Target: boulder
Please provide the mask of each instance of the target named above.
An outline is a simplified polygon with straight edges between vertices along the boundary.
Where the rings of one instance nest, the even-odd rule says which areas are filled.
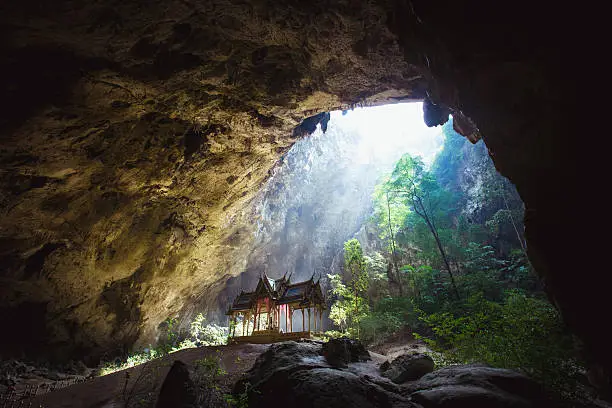
[[[246,377],[235,385],[234,392],[238,394],[244,392],[246,384],[250,384],[249,407],[261,407],[284,406],[295,408],[369,407],[416,407],[406,396],[402,396],[399,387],[382,378],[377,379],[332,366],[323,355],[323,344],[312,342],[286,342],[273,345],[257,359],[252,369],[247,372]],[[349,350],[343,355],[344,360],[359,359],[359,353],[349,358],[351,354]],[[350,350],[348,343],[337,343],[332,348],[344,344]],[[351,349],[357,353],[358,348]]]
[[[404,354],[396,358],[389,365],[381,364],[381,369],[382,375],[397,384],[403,383],[407,381],[414,381],[433,371],[434,367],[433,359],[428,355],[420,353],[414,354]]]
[[[289,342],[274,344],[258,357],[254,365],[234,387],[234,394],[247,393],[248,406],[252,408],[286,407],[301,408],[367,407],[454,408],[458,407],[485,408],[544,408],[559,406],[538,383],[517,372],[478,365],[452,366],[425,374],[434,367],[430,358],[419,354],[401,356],[389,363],[384,375],[377,374],[379,369],[374,362],[356,363],[364,357],[362,353],[351,354],[350,342],[337,341],[329,345],[312,342]],[[423,376],[411,382],[402,378],[413,378]],[[338,366],[337,361],[343,362],[344,366]],[[391,376],[395,369],[398,376]],[[404,382],[400,386],[395,382]]]
[[[335,367],[347,367],[348,362],[354,362],[367,361],[371,359],[369,354],[363,345],[358,341],[343,337],[344,338],[332,339],[322,345],[322,355],[324,356],[328,363]]]
[[[330,366],[320,354],[321,349],[321,345],[313,342],[303,342],[299,343],[292,341],[273,344],[263,353],[258,357],[253,366],[247,373],[248,379],[252,386],[256,386],[259,384],[269,381],[272,376],[279,372],[289,373],[294,370],[301,369],[310,369]]]
[[[493,408],[519,408],[536,407],[541,408],[558,406],[542,386],[524,375],[511,370],[495,368],[479,365],[465,365],[461,366],[449,366],[425,375],[417,381],[407,384],[404,389],[404,395],[409,395],[410,399],[426,408],[435,408],[440,407],[451,408],[468,406],[474,408],[482,407]]]
[[[157,403],[155,408],[197,408],[197,395],[194,383],[190,377],[189,369],[181,360],[175,360],[162,385]]]

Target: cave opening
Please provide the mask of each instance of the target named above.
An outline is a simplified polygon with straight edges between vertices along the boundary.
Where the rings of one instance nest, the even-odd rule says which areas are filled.
[[[230,279],[221,299],[220,314],[214,317],[224,321],[222,314],[229,306],[237,292],[254,288],[262,274],[274,279],[290,276],[296,282],[305,281],[312,278],[323,282],[324,291],[328,290],[328,274],[342,273],[342,247],[345,241],[358,234],[373,234],[367,229],[373,214],[374,195],[376,188],[404,154],[421,158],[428,169],[442,148],[444,139],[442,127],[429,128],[424,124],[422,101],[360,108],[342,111],[331,111],[325,123],[317,123],[311,118],[304,121],[312,133],[297,141],[289,151],[281,157],[274,173],[261,193],[254,207],[253,218],[257,225],[253,247],[246,264],[245,271],[237,278]],[[295,320],[294,330],[302,330],[302,318]],[[286,324],[284,314],[281,318],[281,326]],[[325,327],[330,325],[326,314]]]
[[[293,272],[296,279],[305,279],[330,268],[335,248],[364,225],[370,216],[375,188],[404,154],[421,157],[425,166],[430,166],[443,145],[443,131],[441,127],[430,128],[423,124],[422,103],[406,103],[331,112],[325,131],[319,124],[312,134],[296,142],[290,150],[279,159],[279,164],[255,203],[253,216],[257,224],[255,248],[247,264],[247,276],[266,272],[273,275]]]
[[[483,140],[474,144],[456,131],[452,115],[438,127],[428,123],[423,102],[409,102],[322,113],[304,120],[291,134],[298,140],[280,156],[259,192],[249,202],[245,215],[252,228],[227,239],[235,247],[244,247],[240,268],[220,282],[216,297],[209,296],[209,286],[180,314],[173,313],[157,327],[156,345],[131,352],[128,359],[105,364],[101,374],[112,373],[187,348],[221,345],[241,337],[273,330],[309,333],[308,337],[324,341],[345,336],[358,340],[380,355],[397,356],[408,350],[425,356],[439,367],[461,363],[484,363],[496,367],[523,370],[555,390],[585,388],[574,381],[584,370],[571,338],[554,307],[550,305],[528,259],[523,226],[524,205],[513,184],[497,172]],[[280,307],[280,314],[268,309],[264,312],[227,318],[235,302],[257,288],[261,278],[294,283],[312,281],[320,285],[325,296],[325,307],[318,311]],[[240,184],[238,174],[228,184]],[[559,346],[549,348],[550,340]]]
[[[473,362],[526,371],[548,385],[575,390],[578,385],[571,383],[583,369],[572,339],[555,308],[550,304],[528,258],[523,225],[524,205],[513,184],[497,172],[483,141],[474,144],[455,131],[452,115],[443,125],[427,127],[421,101],[331,112],[324,124],[308,123],[313,133],[298,141],[284,156],[260,196],[253,215],[257,226],[254,245],[243,274],[229,280],[221,298],[221,311],[231,308],[235,294],[253,290],[262,276],[277,280],[288,276],[296,282],[311,280],[322,284],[328,300],[319,335],[322,340],[342,336],[361,339],[370,349],[384,354],[409,345],[422,353],[431,353],[440,365]],[[311,331],[311,324],[296,311],[280,315],[280,326],[286,328],[290,320],[294,331]],[[235,320],[240,337],[255,332],[255,317]],[[558,347],[547,347],[552,340]]]

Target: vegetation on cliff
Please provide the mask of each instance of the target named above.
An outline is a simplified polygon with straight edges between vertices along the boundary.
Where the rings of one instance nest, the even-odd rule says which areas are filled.
[[[526,373],[552,388],[567,393],[578,389],[583,371],[573,339],[564,326],[557,310],[548,302],[527,259],[523,233],[523,205],[513,185],[497,173],[482,143],[472,146],[454,131],[450,120],[444,127],[445,145],[430,168],[426,168],[421,159],[407,154],[397,162],[393,171],[375,189],[373,215],[367,227],[378,236],[362,247],[356,239],[345,244],[345,278],[330,276],[333,303],[330,316],[342,333],[358,338],[370,344],[375,344],[408,326],[434,350],[441,353],[437,358],[437,364],[485,363],[493,366],[516,369]],[[363,297],[348,288],[355,286],[354,264],[363,265]]]

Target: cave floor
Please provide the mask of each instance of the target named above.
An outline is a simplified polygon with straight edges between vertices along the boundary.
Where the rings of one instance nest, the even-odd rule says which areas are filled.
[[[248,370],[252,367],[258,356],[268,348],[270,344],[236,344],[234,345],[192,348],[179,351],[160,359],[104,376],[98,377],[86,382],[76,384],[26,400],[24,406],[31,406],[47,408],[63,408],[92,407],[101,408],[124,407],[139,401],[145,402],[149,405],[154,404],[167,373],[175,360],[180,360],[193,368],[197,360],[210,356],[219,355],[220,365],[228,374],[222,376],[218,384],[221,394],[230,393],[237,380]],[[372,358],[370,362],[355,364],[352,369],[362,375],[369,374],[375,374],[378,370],[378,365],[388,358],[375,352],[370,352]],[[128,381],[126,387],[126,377]]]
[[[180,360],[193,368],[197,361],[209,356],[218,356],[221,368],[227,373],[221,376],[218,384],[221,394],[230,393],[234,385],[241,376],[252,367],[258,356],[268,348],[271,344],[252,344],[248,343],[223,346],[216,346],[185,349],[156,360],[84,382],[79,383],[25,400],[23,406],[50,408],[66,408],[87,407],[106,408],[131,406],[137,403],[152,406],[156,400],[163,382],[174,360]],[[363,363],[353,364],[350,370],[359,375],[378,375],[378,365],[397,354],[410,349],[414,352],[419,343],[414,340],[407,342],[405,338],[401,337],[392,342],[370,350],[371,361]]]

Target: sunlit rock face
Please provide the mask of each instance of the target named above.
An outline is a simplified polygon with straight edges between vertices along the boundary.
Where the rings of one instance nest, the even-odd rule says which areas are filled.
[[[189,317],[210,298],[215,302],[226,281],[245,270],[258,225],[252,218],[252,200],[265,185],[280,157],[305,133],[292,131],[304,118],[334,108],[345,108],[358,101],[384,101],[391,97],[410,97],[417,72],[403,57],[400,47],[384,24],[385,11],[368,3],[328,5],[227,2],[57,2],[2,2],[0,18],[9,30],[4,36],[1,84],[5,105],[2,116],[0,246],[0,324],[14,334],[0,338],[2,355],[24,353],[62,359],[111,355],[131,347],[155,341],[158,325],[169,316]]]

